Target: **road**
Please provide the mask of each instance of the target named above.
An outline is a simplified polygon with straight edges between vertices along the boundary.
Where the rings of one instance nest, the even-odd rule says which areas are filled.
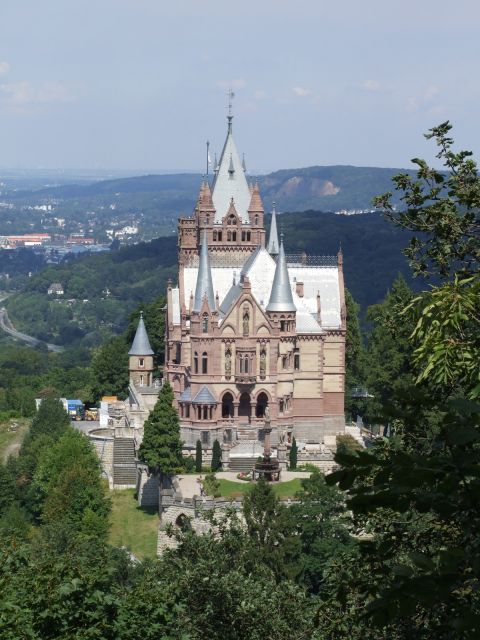
[[[34,337],[16,330],[13,326],[8,317],[7,311],[4,306],[0,310],[0,328],[13,337],[19,340],[23,341],[32,346],[46,345],[47,349],[52,352],[59,353],[64,351],[64,347],[44,342]]]

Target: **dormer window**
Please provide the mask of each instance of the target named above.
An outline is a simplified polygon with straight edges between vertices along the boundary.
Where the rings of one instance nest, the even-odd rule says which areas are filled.
[[[227,225],[232,226],[232,225],[236,225],[236,217],[232,214],[228,217],[227,221]]]

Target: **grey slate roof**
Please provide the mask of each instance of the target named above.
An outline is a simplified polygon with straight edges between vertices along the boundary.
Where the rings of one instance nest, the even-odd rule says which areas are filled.
[[[191,387],[187,387],[182,393],[180,396],[180,401],[187,402],[191,400]]]
[[[146,329],[143,318],[143,313],[141,313],[140,318],[134,339],[130,350],[127,355],[145,356],[155,354],[151,347]]]
[[[205,384],[196,395],[192,401],[192,403],[199,404],[218,404],[215,398],[211,392]]]
[[[215,301],[209,255],[207,244],[206,231],[204,231],[202,242],[196,286],[195,291],[193,311],[200,313],[204,297],[206,296],[211,311],[215,310]]]
[[[249,223],[248,209],[251,201],[251,195],[245,175],[245,172],[234,141],[231,130],[231,123],[229,126],[227,136],[220,160],[216,170],[212,193],[212,199],[216,211],[215,218],[215,222],[219,223],[228,211],[232,197],[237,212],[243,222]]]
[[[271,222],[269,238],[267,249],[270,254],[274,256],[278,255],[279,251],[279,245],[277,227],[276,220],[276,216],[275,203],[274,203]]]
[[[269,302],[266,308],[267,311],[278,312],[289,312],[296,311],[296,307],[293,301],[292,290],[290,284],[288,271],[283,244],[283,238],[282,238],[274,276]]]

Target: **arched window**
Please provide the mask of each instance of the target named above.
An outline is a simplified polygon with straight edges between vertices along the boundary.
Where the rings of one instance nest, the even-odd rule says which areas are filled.
[[[255,225],[258,225],[259,219],[259,217],[257,213],[255,216]]]
[[[222,401],[222,418],[233,418],[234,413],[233,406],[233,398],[232,393],[228,392],[223,395]]]
[[[210,221],[210,216],[207,214],[205,218],[205,221],[206,225],[209,225]]]
[[[203,419],[206,420],[208,419],[208,408],[207,406],[203,406]]]
[[[256,417],[261,418],[265,417],[265,410],[268,405],[268,397],[266,393],[262,392],[258,395],[257,399],[256,410]]]
[[[218,241],[222,241],[222,231],[218,231],[217,238],[218,236]]]
[[[207,352],[203,352],[202,357],[202,373],[205,374],[208,372],[208,361]]]
[[[227,233],[227,241],[231,241],[232,237],[232,234],[230,230],[228,230]]]
[[[236,242],[237,238],[237,235],[236,231],[233,231],[232,234],[232,241]]]
[[[203,333],[208,333],[208,315],[206,314],[204,314],[202,320],[202,329]]]
[[[194,373],[197,374],[199,370],[199,365],[198,354],[196,351],[194,354]]]
[[[227,225],[236,225],[236,219],[234,215],[232,213],[227,220]]]
[[[213,231],[213,241],[216,241],[217,239],[217,231]]]

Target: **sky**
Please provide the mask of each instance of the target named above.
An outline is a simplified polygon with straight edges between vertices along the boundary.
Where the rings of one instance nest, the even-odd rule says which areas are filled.
[[[480,3],[476,0],[335,0],[173,0],[0,0],[0,168],[120,169],[134,172],[205,171],[205,141],[210,140],[211,151],[220,153],[226,133],[227,89],[233,89],[234,137],[241,153],[245,151],[247,166],[251,174],[316,165],[350,164],[361,166],[407,167],[412,157],[434,158],[434,145],[421,136],[428,129],[448,119],[454,124],[453,135],[458,147],[480,152],[480,84],[477,79],[480,59]]]

